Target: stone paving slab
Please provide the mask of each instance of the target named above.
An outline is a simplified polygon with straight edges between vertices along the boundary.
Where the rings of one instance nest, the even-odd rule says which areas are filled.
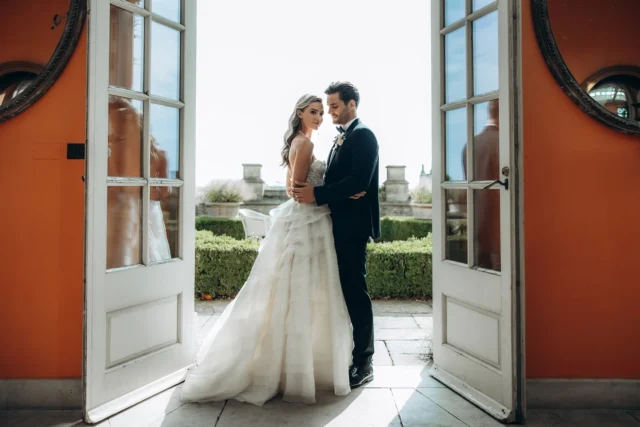
[[[386,347],[385,342],[381,341],[374,341],[374,349],[375,351],[373,361],[373,366],[392,366],[393,362]]]
[[[413,354],[393,354],[390,356],[394,366],[430,366],[430,362],[428,362],[425,355]]]
[[[504,425],[484,412],[479,411],[477,407],[461,397],[459,395],[448,388],[445,387],[441,388],[417,388],[420,393],[448,412],[454,415],[467,425],[477,427],[499,427]]]
[[[412,389],[392,389],[392,391],[403,427],[429,427],[433,426],[446,427],[468,427],[467,425],[455,417],[450,413],[416,390]]]
[[[433,330],[433,316],[430,314],[427,315],[423,314],[413,314],[412,316],[420,328],[431,330]]]
[[[413,328],[403,328],[401,329],[374,329],[374,336],[376,340],[388,341],[421,340],[425,340],[431,337],[431,331],[425,329]]]
[[[444,387],[444,385],[433,378],[428,374],[429,366],[379,366],[374,368],[374,380],[364,386],[367,388],[419,388]]]
[[[293,404],[284,402],[280,399],[274,399],[266,403],[262,408],[233,401],[228,402],[216,427],[279,427],[284,425],[299,427],[319,427],[323,426],[340,427],[360,426],[365,427],[401,427],[393,397],[389,389],[359,389],[344,397],[338,397],[328,393],[318,394],[316,405]]]
[[[422,340],[413,340],[409,341],[405,340],[399,340],[395,341],[389,341],[386,343],[390,354],[393,356],[395,354],[421,354],[426,353],[428,349],[426,341]]]
[[[397,315],[383,314],[385,315],[374,316],[374,328],[383,329],[415,329],[419,328],[418,324],[412,316],[402,315]]]

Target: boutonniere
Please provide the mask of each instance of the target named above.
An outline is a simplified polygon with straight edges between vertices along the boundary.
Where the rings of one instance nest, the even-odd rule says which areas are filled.
[[[342,146],[346,140],[343,133],[338,135],[337,135],[334,140],[334,144],[337,144],[338,146]]]

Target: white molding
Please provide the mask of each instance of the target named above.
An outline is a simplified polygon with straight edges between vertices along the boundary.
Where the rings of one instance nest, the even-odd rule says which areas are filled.
[[[505,422],[513,422],[513,411],[498,402],[454,376],[434,364],[429,372],[430,375],[472,403],[481,408],[498,420]]]
[[[82,401],[81,378],[74,378],[72,379],[4,379],[0,380],[0,410],[23,409],[78,410],[82,408]]]
[[[640,380],[608,379],[527,379],[527,409],[640,409]]]

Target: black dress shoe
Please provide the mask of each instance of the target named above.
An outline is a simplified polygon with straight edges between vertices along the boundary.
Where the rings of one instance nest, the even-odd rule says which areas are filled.
[[[363,366],[353,365],[349,368],[349,373],[350,385],[352,389],[357,388],[367,383],[372,381],[374,378],[373,373],[373,369],[371,364],[367,364]]]

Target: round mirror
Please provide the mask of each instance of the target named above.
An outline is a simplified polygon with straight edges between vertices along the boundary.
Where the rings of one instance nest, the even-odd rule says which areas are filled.
[[[568,96],[585,112],[611,128],[627,134],[640,135],[640,44],[638,40],[638,18],[640,14],[640,1],[634,0],[532,0],[532,9],[535,32],[543,55],[554,76]]]
[[[3,42],[0,51],[0,122],[7,120],[22,112],[39,99],[53,84],[65,67],[74,50],[82,30],[86,12],[86,0],[30,0],[5,2],[0,7],[3,22],[0,28],[0,38]]]

